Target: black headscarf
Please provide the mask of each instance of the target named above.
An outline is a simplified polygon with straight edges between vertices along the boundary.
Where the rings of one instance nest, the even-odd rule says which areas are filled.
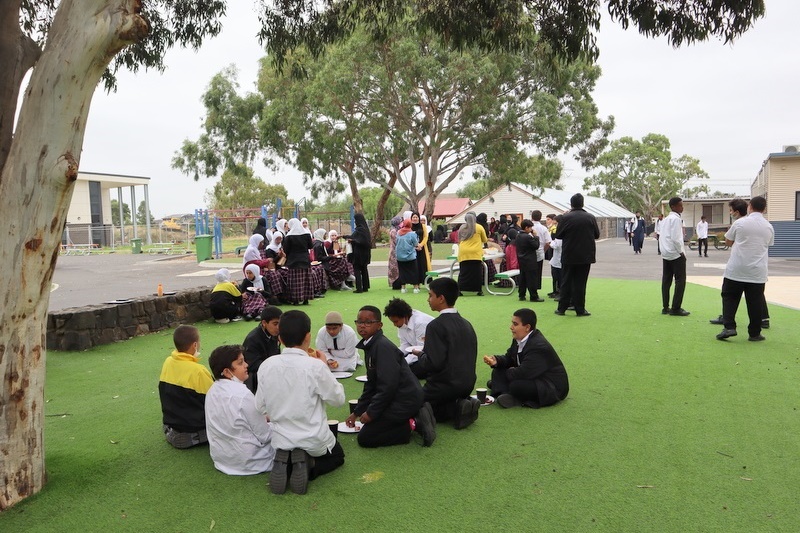
[[[424,230],[419,213],[412,211],[411,219],[415,215],[417,215],[419,221],[416,223],[412,223],[411,229],[416,233],[419,242],[423,241],[424,235]]]
[[[267,228],[266,224],[266,219],[262,217],[258,219],[257,224],[253,230],[253,234],[260,234],[266,238],[266,232]]]
[[[483,227],[488,237],[489,234],[488,217],[486,213],[479,213],[476,218],[476,222]]]

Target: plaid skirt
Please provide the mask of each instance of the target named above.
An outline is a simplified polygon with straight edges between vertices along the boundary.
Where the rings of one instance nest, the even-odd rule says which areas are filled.
[[[312,276],[309,269],[291,268],[282,268],[279,273],[283,279],[286,288],[283,295],[286,300],[293,303],[300,303],[304,301],[313,299],[314,294]]]
[[[270,294],[276,297],[279,297],[283,295],[285,291],[285,283],[283,278],[280,274],[278,270],[267,270],[262,273],[267,283]]]
[[[327,281],[324,267],[321,265],[312,265],[309,270],[311,276],[313,295],[320,294],[328,289]]]
[[[487,267],[488,275],[488,282],[491,283],[494,279],[494,277],[497,272],[497,270],[495,264],[493,260],[486,260],[485,263]]]
[[[243,299],[242,312],[245,315],[259,315],[266,306],[267,302],[263,295],[259,292],[246,291],[247,299]]]
[[[343,258],[341,257],[336,257],[327,262],[327,269],[326,269],[329,286],[337,289],[347,280],[352,270],[352,265]]]

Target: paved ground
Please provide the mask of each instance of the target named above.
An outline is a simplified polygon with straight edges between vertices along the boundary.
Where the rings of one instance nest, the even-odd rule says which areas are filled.
[[[213,275],[220,266],[206,263],[198,265],[194,255],[165,257],[152,255],[104,254],[87,256],[61,256],[56,266],[49,307],[51,311],[103,302],[119,298],[131,298],[155,293],[158,283],[162,283],[166,291],[214,285]],[[631,247],[623,239],[611,239],[598,242],[598,261],[592,268],[591,277],[603,278],[657,280],[661,279],[661,258],[656,253],[655,241],[647,239],[642,255],[634,255]],[[800,310],[800,260],[774,259],[770,260],[770,279],[766,287],[767,301]],[[708,258],[697,257],[697,252],[687,251],[689,260],[687,266],[688,282],[719,288],[729,252],[710,248]],[[371,276],[386,276],[386,262],[377,262],[370,266]],[[449,261],[434,261],[438,268],[449,265]],[[545,266],[545,276],[549,275],[549,267]]]

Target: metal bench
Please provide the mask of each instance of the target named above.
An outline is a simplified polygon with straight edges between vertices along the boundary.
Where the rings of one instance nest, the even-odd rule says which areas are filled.
[[[245,251],[247,248],[247,246],[237,246],[234,251],[236,255],[236,256],[240,256],[244,250]]]
[[[514,270],[509,270],[495,274],[495,281],[502,281],[507,280],[511,282],[511,286],[507,292],[501,291],[495,291],[491,284],[487,284],[486,288],[489,293],[495,295],[501,295],[505,296],[513,294],[516,289],[516,283],[514,277],[519,275],[520,271],[517,269],[512,269]],[[497,289],[496,285],[494,288]]]
[[[426,287],[432,280],[437,278],[441,276],[444,277],[452,277],[454,273],[458,272],[460,268],[457,264],[446,268],[435,270],[425,272],[426,276],[423,283]]]

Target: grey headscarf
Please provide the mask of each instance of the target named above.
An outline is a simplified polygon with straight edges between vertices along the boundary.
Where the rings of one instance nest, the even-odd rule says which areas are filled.
[[[462,242],[469,239],[475,234],[476,218],[475,213],[470,212],[465,215],[465,222],[460,228],[458,232],[459,242]]]

